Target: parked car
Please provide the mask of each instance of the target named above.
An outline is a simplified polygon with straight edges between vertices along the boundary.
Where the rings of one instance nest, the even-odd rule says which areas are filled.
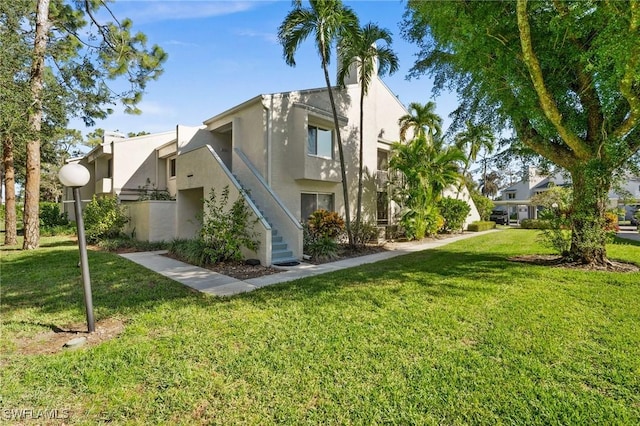
[[[509,215],[507,211],[505,210],[493,210],[490,216],[490,221],[492,221],[496,223],[497,224],[508,225],[509,223]]]

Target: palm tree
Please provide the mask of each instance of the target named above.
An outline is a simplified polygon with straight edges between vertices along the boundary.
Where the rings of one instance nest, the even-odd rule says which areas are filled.
[[[464,153],[454,146],[446,146],[440,138],[434,139],[432,143],[428,143],[424,135],[406,143],[397,142],[392,145],[392,156],[389,163],[390,169],[401,172],[405,182],[398,189],[396,198],[405,208],[400,222],[414,234],[408,237],[420,238],[424,237],[424,232],[411,230],[411,228],[420,228],[421,224],[428,232],[435,233],[438,229],[433,227],[437,221],[437,214],[436,203],[442,196],[443,191],[448,187],[458,183],[461,178],[459,171],[459,163],[465,160]]]
[[[475,162],[480,151],[484,149],[485,153],[490,154],[494,148],[494,136],[489,125],[483,124],[474,125],[469,119],[465,123],[466,129],[455,136],[455,146],[464,151],[468,150],[462,175],[465,176],[471,163]],[[486,175],[486,161],[485,164],[482,177],[484,182]],[[462,188],[462,182],[458,189],[458,196]]]
[[[390,32],[372,23],[368,23],[351,36],[343,37],[340,42],[338,52],[340,58],[338,74],[338,83],[343,87],[345,78],[349,75],[350,65],[356,63],[358,71],[358,80],[360,87],[360,118],[359,153],[358,186],[356,222],[358,231],[361,231],[362,198],[363,186],[363,141],[364,111],[364,99],[367,94],[377,64],[377,75],[383,75],[387,73],[392,74],[398,70],[398,57],[389,47],[392,41]],[[377,41],[385,41],[385,46],[377,47]]]
[[[436,104],[430,100],[424,105],[414,102],[409,105],[409,109],[410,113],[400,117],[398,122],[400,126],[400,141],[406,141],[406,134],[409,129],[413,129],[414,138],[425,137],[428,143],[431,143],[435,137],[439,136],[441,132],[442,118],[435,112]]]
[[[341,167],[342,184],[345,207],[345,224],[350,245],[354,244],[353,235],[351,229],[348,195],[348,188],[343,147],[336,107],[328,70],[332,45],[341,37],[346,34],[354,34],[358,28],[358,19],[352,9],[344,5],[338,0],[309,0],[310,7],[306,8],[302,6],[300,1],[294,1],[294,9],[288,13],[278,30],[278,37],[283,49],[283,55],[286,63],[291,66],[295,66],[295,54],[300,44],[308,37],[312,35],[315,41],[317,50],[320,56],[332,111]]]
[[[500,186],[500,182],[502,178],[497,172],[493,171],[490,173],[485,175],[481,183],[481,191],[483,195],[487,197],[494,196],[498,193]]]

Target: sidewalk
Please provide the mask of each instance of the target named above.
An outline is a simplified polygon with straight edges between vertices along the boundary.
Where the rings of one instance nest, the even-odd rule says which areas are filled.
[[[121,256],[151,270],[201,292],[217,296],[228,296],[250,291],[278,283],[285,282],[379,261],[418,251],[437,248],[453,242],[470,238],[487,233],[500,231],[493,230],[476,233],[467,233],[440,240],[430,241],[422,243],[397,243],[391,250],[370,255],[362,256],[319,265],[304,263],[290,267],[283,267],[283,272],[250,279],[243,281],[202,268],[181,262],[163,255],[166,251],[127,253],[121,254]]]
[[[622,238],[636,241],[640,241],[640,233],[638,232],[638,228],[635,226],[622,226],[621,225],[620,230],[617,234],[618,237]]]

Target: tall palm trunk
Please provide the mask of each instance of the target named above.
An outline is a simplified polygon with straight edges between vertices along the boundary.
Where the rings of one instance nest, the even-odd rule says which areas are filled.
[[[363,143],[364,135],[363,137],[364,107],[365,87],[361,84],[360,107],[360,124],[359,147],[359,157],[358,180],[357,207],[356,223],[358,232],[362,234],[362,225],[361,221],[362,207],[363,183]]]
[[[14,144],[11,135],[5,135],[2,142],[3,146],[3,159],[5,191],[5,234],[4,245],[17,245],[17,221],[16,210],[15,179],[14,156],[13,150]]]
[[[344,153],[336,106],[331,85],[326,58],[322,56],[322,64],[332,110],[340,161],[341,169],[342,185],[345,208],[345,224],[348,237],[349,245],[354,246],[354,241],[351,226],[348,188],[348,184],[346,175],[346,171]]]
[[[36,249],[39,245],[39,202],[40,180],[40,133],[43,113],[42,108],[42,98],[44,71],[44,60],[48,39],[50,24],[48,17],[49,9],[49,0],[37,0],[36,29],[30,79],[30,84],[32,103],[29,113],[29,124],[32,134],[26,146],[26,172],[24,214],[24,237],[23,250]]]

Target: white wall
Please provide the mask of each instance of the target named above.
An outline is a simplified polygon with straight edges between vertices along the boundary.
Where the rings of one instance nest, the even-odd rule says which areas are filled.
[[[176,201],[152,200],[141,201],[125,203],[123,205],[130,219],[125,229],[125,233],[129,235],[133,235],[137,240],[154,242],[163,241],[170,241],[174,239],[176,235]]]

